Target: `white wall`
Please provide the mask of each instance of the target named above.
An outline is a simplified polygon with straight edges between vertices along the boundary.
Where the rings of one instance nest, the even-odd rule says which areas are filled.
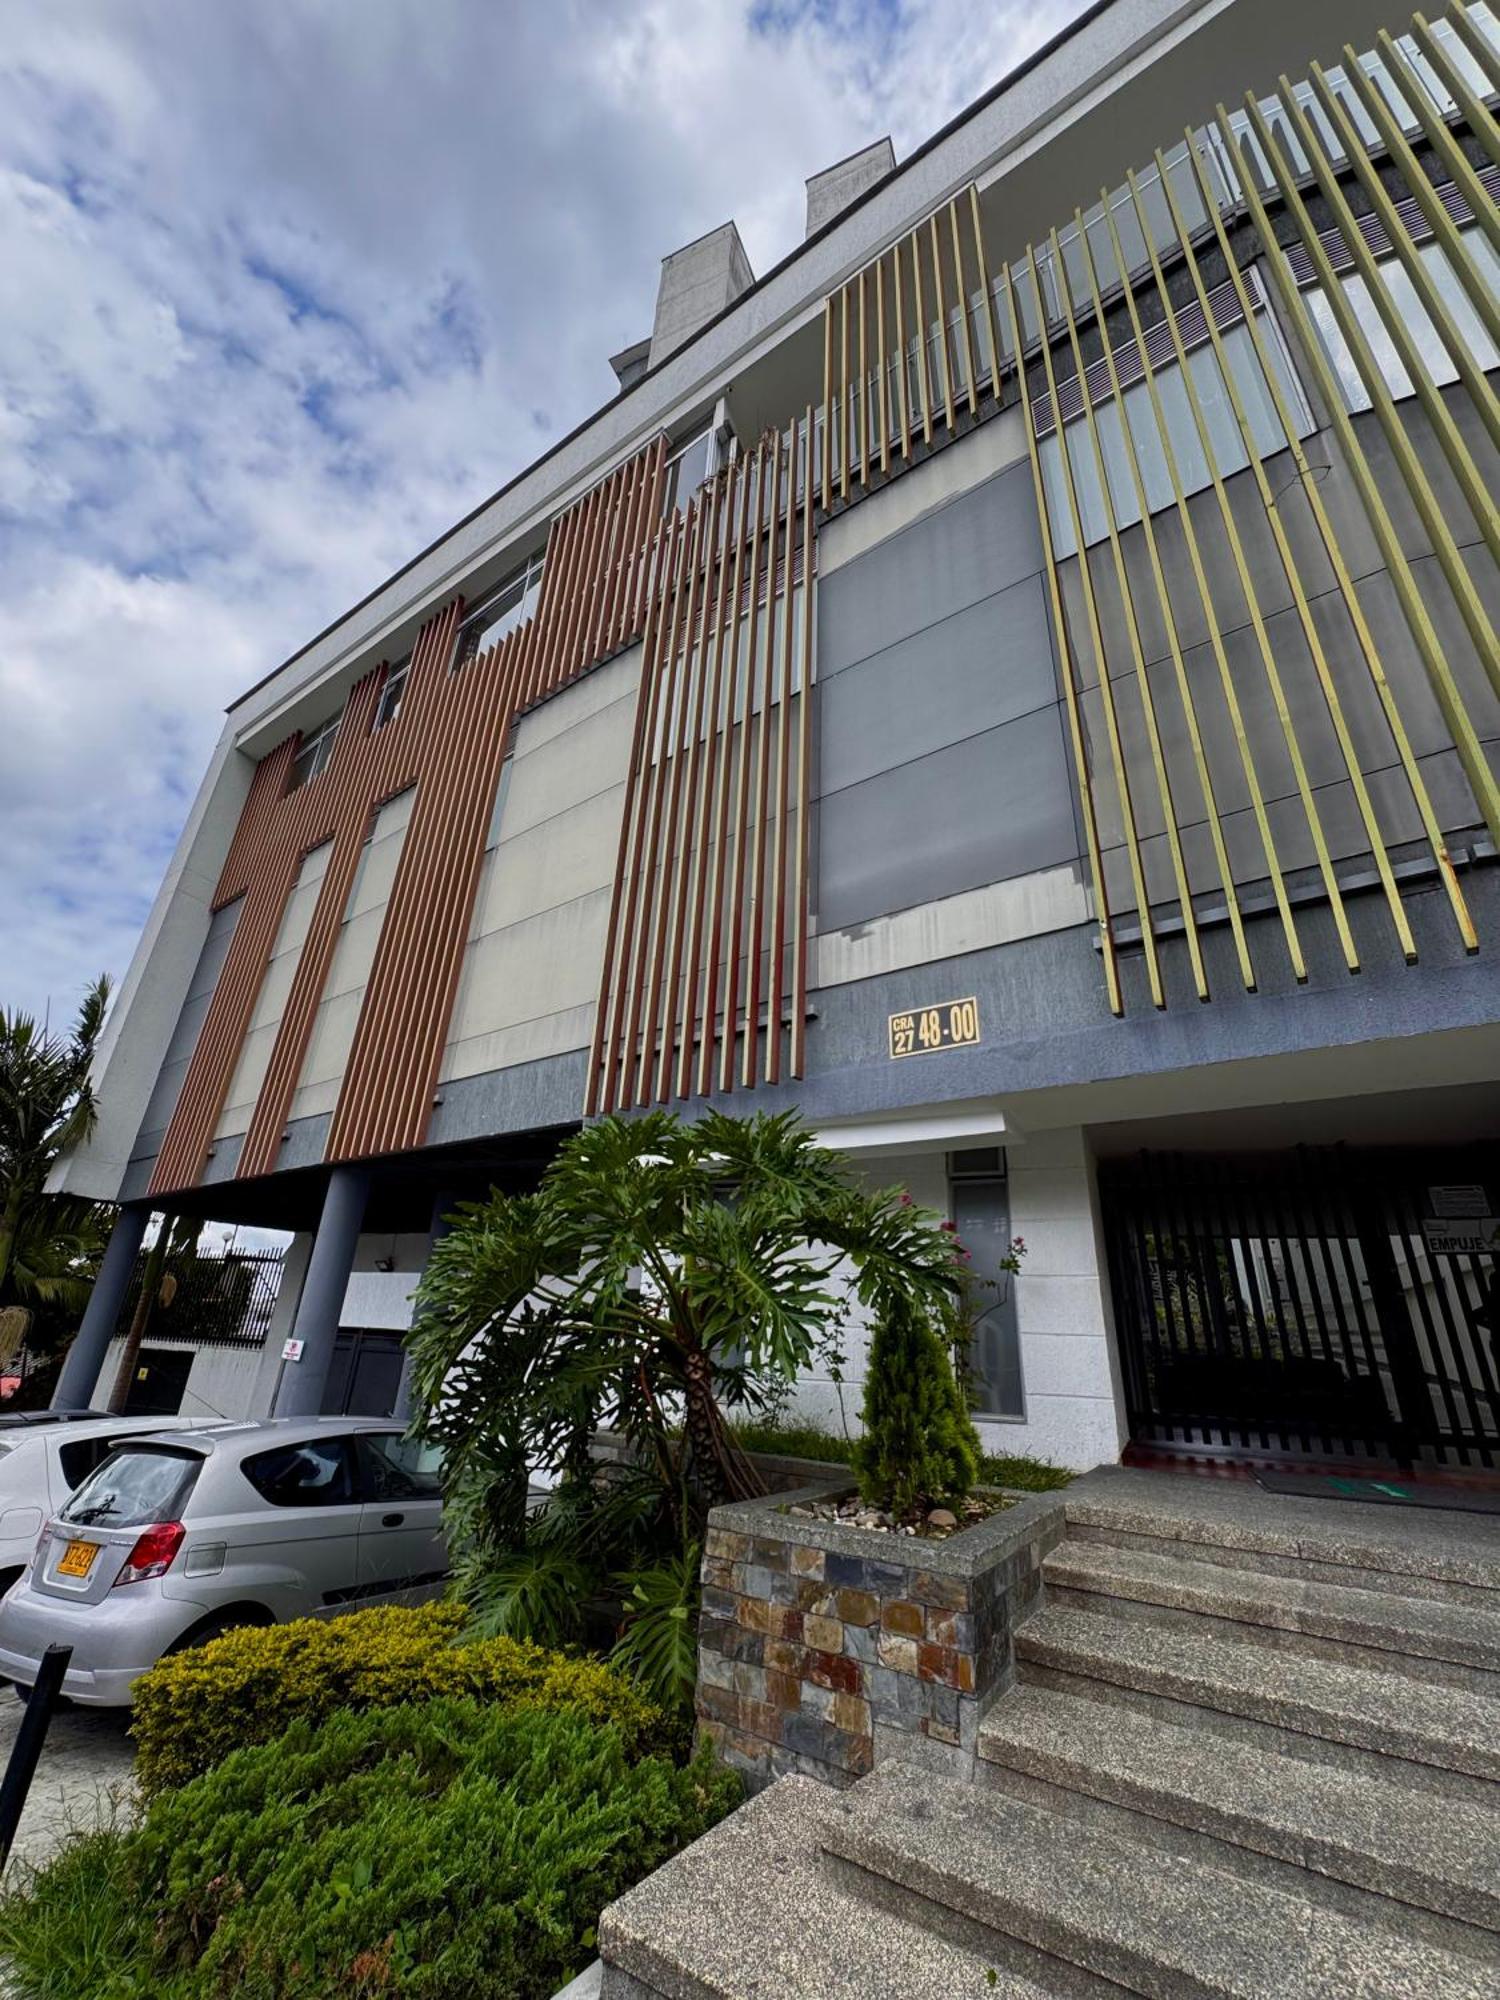
[[[1085,1134],[1076,1128],[1006,1142],[1011,1234],[1024,1238],[1028,1251],[1014,1283],[1026,1409],[1025,1422],[975,1419],[987,1451],[1030,1455],[1079,1470],[1116,1461],[1125,1438],[1093,1167]],[[851,1310],[845,1342],[846,1363],[841,1389],[825,1368],[814,1367],[795,1384],[791,1413],[837,1432],[858,1432],[869,1338],[866,1318],[856,1305]],[[939,1152],[861,1162],[870,1185],[904,1184],[918,1202],[946,1216],[950,1208],[945,1153]]]
[[[634,722],[640,650],[637,646],[524,717],[518,727],[492,845],[486,853],[440,1076],[443,1082],[587,1047],[592,1034]]]

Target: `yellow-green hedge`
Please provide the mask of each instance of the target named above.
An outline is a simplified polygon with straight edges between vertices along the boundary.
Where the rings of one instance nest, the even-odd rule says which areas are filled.
[[[465,1612],[457,1604],[435,1603],[417,1608],[387,1607],[338,1616],[235,1630],[200,1647],[167,1657],[136,1682],[132,1730],[137,1746],[137,1777],[148,1796],[178,1785],[214,1766],[233,1749],[274,1739],[298,1717],[318,1721],[340,1710],[380,1708],[442,1696],[464,1696],[510,1708],[569,1710],[618,1727],[632,1756],[667,1743],[669,1724],[631,1682],[598,1660],[574,1658],[506,1637],[461,1641]]]

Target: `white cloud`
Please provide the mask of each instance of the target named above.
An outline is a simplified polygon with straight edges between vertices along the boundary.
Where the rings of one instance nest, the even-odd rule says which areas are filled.
[[[610,395],[606,355],[649,329],[661,255],[734,214],[757,270],[781,258],[801,236],[803,177],[889,130],[901,156],[1076,13],[1081,0],[1008,0],[984,10],[953,0],[778,0],[753,8],[721,0],[514,0],[502,8],[476,0],[259,0],[252,6],[74,0],[65,10],[0,0],[0,712],[0,1003],[64,1009],[95,970],[123,971],[228,702]]]

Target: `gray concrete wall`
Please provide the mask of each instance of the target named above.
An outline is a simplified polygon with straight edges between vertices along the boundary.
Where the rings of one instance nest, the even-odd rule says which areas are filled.
[[[1030,469],[1023,461],[953,497],[835,569],[822,581],[818,599],[818,867],[816,909],[819,933],[853,927],[998,882],[1076,863],[1079,849],[1056,663],[1049,633],[1039,532]]]

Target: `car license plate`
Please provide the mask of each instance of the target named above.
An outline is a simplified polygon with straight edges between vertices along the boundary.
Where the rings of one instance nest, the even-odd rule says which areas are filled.
[[[99,1552],[100,1545],[86,1541],[74,1540],[69,1543],[58,1564],[58,1574],[72,1577],[85,1578],[89,1575]]]

